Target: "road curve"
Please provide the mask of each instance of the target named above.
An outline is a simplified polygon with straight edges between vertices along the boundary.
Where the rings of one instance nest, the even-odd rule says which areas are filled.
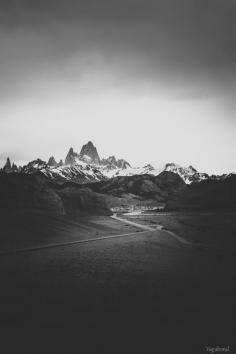
[[[154,227],[144,225],[118,217],[115,214],[110,217],[121,222],[134,226],[145,231],[140,232],[135,232],[123,234],[104,236],[82,240],[73,241],[69,242],[57,243],[53,243],[35,247],[26,248],[10,250],[2,251],[0,252],[0,256],[22,253],[32,252],[51,248],[68,246],[73,245],[86,243],[99,241],[107,239],[119,238],[131,236],[135,236],[147,233],[148,232],[155,232],[159,230],[168,234],[175,238],[179,243],[187,245],[193,245],[193,243],[187,241],[181,237],[172,232],[168,230],[163,229],[163,225],[157,225]]]
[[[110,217],[117,220],[118,220],[124,223],[132,225],[148,231],[156,231],[161,230],[161,231],[166,233],[174,238],[179,242],[182,244],[187,245],[195,245],[197,244],[188,241],[181,237],[177,235],[173,232],[166,229],[164,229],[162,225],[156,225],[155,228],[150,226],[144,225],[122,218],[117,217],[117,215],[115,214]],[[147,215],[149,215],[148,213]]]
[[[140,224],[132,221],[130,221],[126,219],[117,217],[117,215],[115,214],[110,217],[116,220],[120,221],[126,224],[129,224],[136,227],[149,231],[155,231],[158,229],[156,228],[145,225]]]

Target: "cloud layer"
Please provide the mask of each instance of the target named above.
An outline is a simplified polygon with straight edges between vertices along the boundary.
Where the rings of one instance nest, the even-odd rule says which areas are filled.
[[[196,125],[204,130],[203,121],[212,123],[205,123],[209,140],[203,149],[208,150],[212,131],[216,132],[219,126],[215,122],[221,121],[220,125],[224,127],[224,138],[219,143],[224,154],[228,154],[230,160],[236,145],[227,144],[227,131],[229,136],[235,127],[236,61],[236,5],[234,0],[160,0],[101,0],[97,1],[61,0],[8,0],[0,2],[0,46],[1,50],[0,67],[0,100],[1,108],[0,125],[2,160],[10,146],[3,141],[11,139],[6,134],[11,131],[20,123],[21,127],[37,126],[37,130],[22,129],[15,138],[11,150],[15,157],[18,150],[19,159],[26,158],[24,139],[45,135],[45,142],[54,140],[55,150],[60,151],[57,140],[49,129],[44,130],[47,123],[50,128],[56,116],[61,128],[56,132],[62,139],[68,122],[72,124],[76,121],[79,128],[78,139],[83,136],[81,132],[83,119],[88,119],[102,131],[106,128],[101,116],[109,113],[109,119],[116,123],[118,118],[122,126],[126,120],[134,119],[141,109],[143,117],[142,131],[146,121],[151,123],[152,128],[159,129],[172,119],[178,119],[180,128],[187,117],[200,122]],[[201,163],[204,154],[202,150],[195,158],[200,167],[205,167],[207,162]],[[186,153],[180,149],[178,161],[187,161]],[[221,162],[214,164],[214,168],[223,169],[223,154]],[[154,114],[159,125],[154,126],[153,119]],[[34,155],[38,148],[31,145]],[[117,118],[116,112],[122,112],[122,116]],[[235,168],[229,161],[227,168]],[[94,107],[94,110],[87,110],[87,106]],[[197,129],[201,140],[201,129]],[[109,108],[103,112],[106,103]],[[185,134],[176,128],[178,134]],[[46,154],[49,145],[44,148]],[[140,98],[143,105],[140,109]],[[153,146],[159,147],[156,141]]]

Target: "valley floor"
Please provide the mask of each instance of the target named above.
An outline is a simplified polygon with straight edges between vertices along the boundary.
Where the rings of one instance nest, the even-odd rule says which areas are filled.
[[[165,229],[169,230],[184,238],[188,241],[202,244],[212,246],[223,249],[236,249],[236,212],[174,212],[148,213],[144,212],[139,214],[123,215],[123,218],[153,227],[156,225],[161,225]]]
[[[132,236],[106,239],[67,247],[58,247],[31,252],[0,256],[0,280],[1,284],[0,301],[1,347],[3,353],[37,353],[44,354],[61,353],[128,354],[137,353],[144,354],[161,353],[197,354],[206,352],[206,346],[233,346],[234,330],[234,305],[236,292],[235,285],[235,255],[222,248],[221,253],[213,247],[200,247],[192,245],[184,245],[161,230],[145,231],[128,224],[105,217],[84,218],[77,222],[54,219],[53,224],[46,217],[44,235],[39,226],[42,220],[37,215],[38,224],[34,221],[31,226],[36,228],[26,233],[35,239],[35,246],[40,242],[90,237],[94,231],[104,235],[134,231]],[[175,232],[180,232],[182,237],[188,237],[186,230],[192,230],[193,216],[173,215],[152,216],[138,221],[150,224],[161,223],[165,226],[172,227]],[[205,242],[202,226],[209,223],[205,217],[199,216],[196,220],[202,220],[199,225],[198,240]],[[21,240],[13,242],[12,247],[22,247]],[[225,228],[224,239],[232,238]],[[32,246],[28,237],[22,243]],[[221,215],[221,220],[226,220],[225,216]],[[206,245],[213,236],[209,236]],[[18,232],[22,228],[18,225]],[[9,230],[14,227],[9,225]]]
[[[1,236],[0,237],[0,252],[20,249],[24,248],[39,247],[46,245],[57,243],[73,242],[80,240],[85,240],[93,238],[98,238],[102,236],[122,234],[131,233],[140,231],[140,229],[127,224],[122,224],[106,216],[79,216],[75,218],[69,218],[65,216],[36,211],[32,212],[20,212],[12,214],[0,213]]]

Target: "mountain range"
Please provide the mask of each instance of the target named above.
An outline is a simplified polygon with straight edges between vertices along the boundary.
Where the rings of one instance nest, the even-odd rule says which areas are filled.
[[[163,168],[155,169],[152,165],[148,164],[143,167],[132,167],[130,163],[123,159],[112,156],[105,158],[100,157],[96,148],[91,141],[84,145],[79,153],[70,148],[64,160],[57,161],[52,155],[47,162],[39,158],[30,162],[22,167],[18,167],[7,158],[6,163],[0,174],[0,208],[2,212],[19,210],[24,213],[33,210],[74,216],[79,215],[111,215],[113,209],[122,210],[139,207],[154,207],[158,209],[175,210],[236,210],[235,196],[236,174],[217,176],[210,176],[205,173],[198,172],[193,166],[183,167],[174,163],[167,163]]]
[[[210,176],[206,173],[199,172],[192,166],[184,167],[174,163],[168,163],[161,168],[154,168],[150,163],[142,167],[132,167],[130,163],[123,159],[112,156],[105,158],[100,158],[97,149],[90,140],[88,143],[82,146],[80,153],[76,152],[71,146],[63,162],[62,158],[58,163],[52,155],[47,162],[39,158],[30,162],[22,167],[18,167],[14,162],[12,165],[8,157],[2,171],[7,173],[16,172],[14,173],[20,172],[28,174],[41,174],[45,176],[49,179],[56,182],[61,183],[68,181],[80,183],[84,183],[104,181],[116,177],[123,176],[146,175],[146,174],[156,176],[163,172],[172,172],[179,175],[187,185],[194,182],[198,182],[209,179],[218,180],[224,179],[230,176],[225,174],[220,176],[212,175]]]

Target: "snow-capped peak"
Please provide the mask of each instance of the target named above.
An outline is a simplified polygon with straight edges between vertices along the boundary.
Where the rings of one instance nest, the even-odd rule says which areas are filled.
[[[194,182],[198,182],[202,180],[210,178],[207,173],[200,173],[191,165],[184,167],[173,162],[167,164],[161,168],[156,168],[149,163],[142,167],[132,167],[125,159],[118,159],[112,155],[107,158],[100,159],[99,155],[96,148],[90,140],[85,146],[84,144],[79,154],[71,147],[68,152],[65,159],[65,164],[62,160],[58,163],[52,155],[47,162],[39,159],[30,162],[22,168],[22,172],[29,173],[34,173],[39,171],[52,179],[56,179],[62,181],[67,180],[71,180],[80,182],[97,181],[118,176],[128,176],[145,174],[158,175],[162,172],[166,171],[178,174],[187,184]],[[3,170],[20,172],[21,169],[11,165],[9,160]],[[219,176],[211,176],[215,178],[222,178]]]
[[[209,178],[209,176],[205,173],[200,173],[192,166],[184,167],[179,165],[172,162],[173,163],[167,163],[164,168],[164,171],[167,171],[175,173],[179,175],[187,184]]]

